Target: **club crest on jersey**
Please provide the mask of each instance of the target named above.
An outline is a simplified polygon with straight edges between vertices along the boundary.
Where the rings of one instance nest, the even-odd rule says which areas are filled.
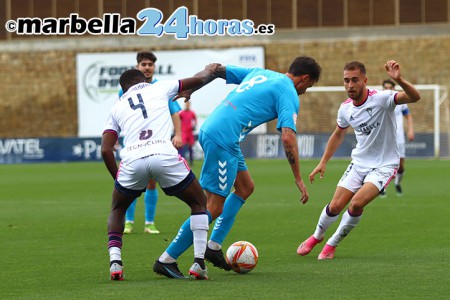
[[[152,130],[145,130],[140,132],[140,136],[139,139],[141,140],[145,140],[149,139],[152,135]]]
[[[372,108],[367,108],[366,110],[368,114],[372,117]]]

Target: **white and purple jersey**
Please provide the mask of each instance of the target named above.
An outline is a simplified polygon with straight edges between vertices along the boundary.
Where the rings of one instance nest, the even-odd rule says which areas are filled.
[[[357,145],[352,151],[351,157],[355,164],[369,168],[378,168],[386,166],[397,166],[399,163],[399,156],[397,144],[397,125],[394,112],[396,105],[395,101],[397,92],[389,90],[384,91],[374,90],[368,90],[368,97],[364,102],[356,106],[350,98],[341,104],[338,112],[337,123],[339,127],[346,128],[350,126],[354,129],[357,141]]]
[[[121,150],[120,155],[123,162],[130,162],[143,157],[154,154],[160,154],[177,155],[178,152],[171,142],[172,124],[172,120],[169,112],[168,101],[176,95],[180,89],[180,83],[177,79],[168,81],[159,81],[153,84],[143,83],[137,84],[133,86],[124,94],[120,98],[113,107],[104,129],[104,132],[115,132],[118,136],[121,132],[124,137],[124,148]]]
[[[395,109],[395,114],[397,125],[397,142],[400,143],[405,143],[405,135],[403,122],[404,118],[405,115],[406,117],[409,113],[409,110],[407,104],[400,104],[402,105],[397,105]]]

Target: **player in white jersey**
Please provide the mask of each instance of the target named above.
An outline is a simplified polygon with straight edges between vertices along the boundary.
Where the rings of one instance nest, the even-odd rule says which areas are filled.
[[[402,188],[400,184],[402,180],[404,174],[405,168],[405,159],[406,155],[405,144],[405,131],[403,122],[405,118],[407,122],[407,137],[409,141],[413,141],[414,139],[413,121],[407,104],[398,105],[395,109],[395,115],[397,123],[397,142],[399,150],[400,159],[400,163],[398,171],[395,178],[395,185],[397,196],[403,196]],[[391,80],[388,79],[383,81],[382,86],[384,90],[395,90],[395,83]],[[383,191],[380,195],[381,198],[387,197],[386,191]]]
[[[336,231],[327,242],[318,257],[319,260],[333,258],[337,246],[360,221],[364,208],[384,190],[396,174],[399,162],[396,133],[397,129],[394,111],[396,105],[416,102],[420,99],[420,95],[413,85],[402,77],[398,63],[391,60],[385,64],[386,73],[403,88],[403,92],[370,90],[366,86],[367,80],[365,67],[362,63],[355,61],[347,63],[344,68],[344,85],[349,97],[339,108],[336,128],[329,140],[321,160],[309,176],[311,184],[313,183],[315,175],[319,173],[322,179],[325,172],[327,163],[344,140],[347,130],[351,126],[355,132],[357,143],[351,154],[352,160],[340,180],[330,203],[326,205],[321,214],[314,234],[304,241],[296,250],[299,255],[307,255],[319,243],[323,240],[326,230],[336,221],[343,210],[349,204],[348,210],[346,210]]]
[[[217,64],[211,64],[193,77],[180,80],[162,81],[152,84],[146,83],[144,74],[139,70],[127,70],[120,76],[120,83],[125,94],[115,104],[107,121],[102,138],[101,153],[106,166],[111,175],[115,180],[111,209],[108,220],[108,248],[110,256],[110,274],[112,280],[123,280],[123,267],[121,255],[122,241],[126,211],[129,206],[145,189],[150,179],[156,180],[166,194],[176,196],[190,206],[191,210],[190,220],[194,238],[194,263],[188,273],[198,279],[207,279],[207,272],[204,260],[209,225],[206,209],[206,197],[197,179],[171,142],[171,118],[167,102],[182,91],[193,88],[198,88],[215,79],[214,74]],[[153,268],[156,273],[173,278],[185,278],[175,263],[162,263],[157,260]],[[121,165],[117,167],[113,149],[120,133],[123,133],[125,147],[120,151]]]

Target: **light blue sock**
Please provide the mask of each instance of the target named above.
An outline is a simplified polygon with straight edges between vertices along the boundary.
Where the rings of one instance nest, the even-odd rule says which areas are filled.
[[[135,209],[137,201],[138,198],[136,198],[131,204],[128,208],[126,212],[126,221],[129,221],[134,222],[135,216]]]
[[[182,225],[179,230],[177,235],[168,247],[166,251],[170,256],[176,260],[183,253],[193,244],[193,234],[190,228],[190,218],[188,218]],[[209,211],[207,211],[208,217],[208,222],[209,224],[213,221]]]
[[[210,239],[211,240],[221,245],[231,229],[234,223],[237,214],[242,206],[246,202],[242,198],[232,192],[225,200],[224,207],[221,215],[217,219],[214,226]]]
[[[158,191],[155,187],[155,190],[147,189],[144,196],[145,206],[145,219],[146,223],[153,222],[155,217],[157,201],[158,201]]]

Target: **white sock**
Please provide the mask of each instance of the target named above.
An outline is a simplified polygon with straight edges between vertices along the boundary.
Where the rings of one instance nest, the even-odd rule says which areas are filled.
[[[220,250],[222,246],[216,242],[215,242],[211,240],[209,240],[208,243],[208,248],[212,249],[213,250]]]
[[[121,261],[121,249],[117,247],[112,247],[108,249],[108,250],[110,257],[110,261],[112,261],[116,260]]]
[[[397,173],[395,179],[395,185],[399,185],[403,177],[403,174],[405,173]]]
[[[326,231],[329,227],[331,225],[338,219],[339,215],[333,216],[329,216],[327,213],[328,203],[323,210],[319,218],[318,225],[317,223],[316,229],[313,235],[315,238],[320,240],[323,238]]]
[[[165,251],[159,258],[158,260],[163,263],[173,263],[177,261],[173,258]]]
[[[207,238],[208,231],[209,227],[208,220],[208,216],[205,212],[205,214],[193,215],[190,216],[190,227],[193,233],[194,255],[195,258],[204,258],[204,254],[206,250]]]
[[[150,222],[146,221],[145,224],[146,225],[154,224],[154,222]]]
[[[337,246],[342,240],[344,238],[350,233],[350,231],[354,229],[359,222],[362,216],[361,215],[357,216],[351,216],[347,210],[343,215],[340,223],[336,231],[333,235],[326,243],[332,246]]]

